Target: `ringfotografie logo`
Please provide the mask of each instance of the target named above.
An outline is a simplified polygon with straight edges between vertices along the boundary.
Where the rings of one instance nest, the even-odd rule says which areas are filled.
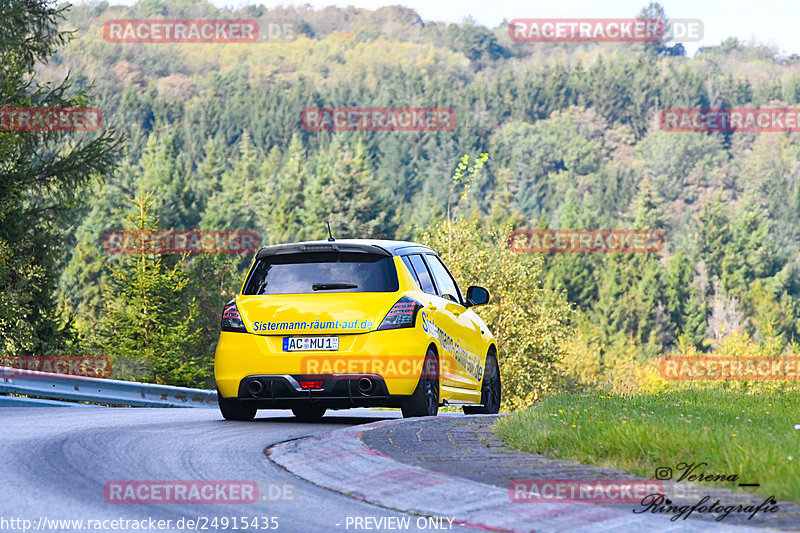
[[[640,503],[641,507],[633,510],[634,515],[647,513],[672,515],[669,520],[674,522],[679,519],[686,520],[694,513],[715,515],[714,521],[720,522],[728,517],[731,513],[747,515],[747,520],[751,520],[757,513],[771,514],[781,511],[774,496],[770,496],[757,505],[753,503],[745,504],[731,504],[718,499],[712,501],[711,495],[706,495],[692,505],[681,503],[677,503],[661,493],[654,493],[643,498]]]

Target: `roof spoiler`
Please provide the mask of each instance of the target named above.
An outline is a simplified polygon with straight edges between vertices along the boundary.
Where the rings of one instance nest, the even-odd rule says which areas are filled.
[[[271,246],[263,248],[257,254],[258,259],[269,256],[301,253],[334,252],[369,253],[391,257],[392,254],[386,250],[376,245],[366,244],[343,243],[335,241],[331,242],[307,243],[296,243]]]

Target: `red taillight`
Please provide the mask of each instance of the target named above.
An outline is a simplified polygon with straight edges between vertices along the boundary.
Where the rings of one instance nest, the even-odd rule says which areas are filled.
[[[300,387],[303,389],[322,389],[323,387],[323,381],[299,381]]]
[[[221,325],[221,331],[238,332],[247,332],[244,325],[235,302],[233,300],[225,306],[222,314]]]
[[[381,323],[377,330],[382,330],[403,328],[414,327],[416,315],[419,310],[422,306],[410,297],[404,296],[394,304]]]

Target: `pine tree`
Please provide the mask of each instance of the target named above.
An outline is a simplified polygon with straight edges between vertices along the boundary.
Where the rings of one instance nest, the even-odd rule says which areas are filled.
[[[564,288],[569,302],[576,304],[579,309],[587,310],[597,301],[598,279],[603,259],[600,254],[564,253],[566,254],[553,254],[545,256],[545,279],[548,286],[554,288]],[[575,189],[571,188],[567,193],[559,214],[559,229],[592,229],[598,227],[597,222],[592,213],[591,206],[587,206]]]
[[[198,314],[198,304],[186,291],[188,276],[181,259],[171,269],[165,265],[164,257],[148,253],[133,253],[125,257],[119,266],[110,267],[109,284],[102,289],[105,305],[104,313],[88,341],[94,349],[111,359],[115,377],[182,386],[200,386],[210,374],[211,359],[198,350],[199,331],[194,324]],[[126,218],[125,229],[136,235],[145,236],[158,229],[158,223],[150,213],[153,193],[145,194],[142,187],[140,194],[132,200],[135,211]]]
[[[149,136],[141,161],[141,182],[147,190],[159,191],[159,196],[155,201],[154,208],[160,223],[164,229],[190,229],[196,227],[199,221],[199,199],[195,187],[191,182],[188,167],[180,154],[180,148],[177,143],[176,134],[171,128]]]
[[[593,320],[599,325],[608,342],[620,335],[632,338],[638,345],[649,345],[648,353],[653,354],[674,341],[675,329],[668,319],[664,297],[664,270],[660,263],[659,253],[612,253],[604,258],[598,284],[598,301],[592,311]],[[660,202],[647,182],[643,182],[631,208],[634,229],[645,230],[661,230],[665,225]]]
[[[106,127],[102,133],[90,136],[61,131],[9,131],[4,127],[0,134],[0,301],[0,354],[45,353],[58,348],[65,340],[59,328],[60,319],[57,315],[56,294],[59,264],[64,258],[65,231],[74,221],[75,208],[85,201],[85,186],[93,176],[100,176],[112,169],[119,150],[120,136],[111,128]],[[0,8],[0,108],[49,107],[87,107],[91,105],[89,92],[75,88],[70,77],[59,83],[38,84],[36,80],[41,67],[68,41],[69,33],[58,28],[69,6],[60,6],[48,0],[29,0],[24,2],[1,2]]]
[[[705,301],[704,289],[697,282],[693,266],[688,253],[678,249],[668,262],[664,289],[665,305],[671,321],[675,326],[679,346],[690,346],[700,349],[706,336],[707,307]]]
[[[317,175],[312,187],[312,194],[306,196],[305,201],[307,221],[309,236],[319,238],[325,236],[325,222],[329,221],[336,237],[347,238],[356,238],[385,237],[393,234],[394,229],[391,225],[391,215],[385,193],[375,184],[363,143],[359,141],[353,149],[337,140],[332,143],[327,153],[319,154],[316,167]]]
[[[78,337],[83,338],[96,326],[97,320],[103,308],[103,292],[102,288],[107,282],[107,270],[105,266],[105,260],[96,243],[91,240],[88,234],[84,234],[83,239],[77,244],[71,259],[64,270],[60,279],[59,305],[64,315],[65,319],[69,321],[74,332]]]
[[[245,131],[239,142],[239,157],[234,162],[231,169],[224,173],[220,185],[220,190],[209,199],[207,208],[203,215],[201,227],[208,230],[245,230],[260,231],[256,211],[264,208],[258,201],[259,197],[257,193],[260,188],[266,186],[258,181],[259,160],[249,135]]]
[[[305,149],[299,136],[295,134],[292,138],[283,164],[277,174],[276,180],[270,189],[270,196],[267,200],[270,207],[266,213],[267,227],[271,243],[279,243],[303,240],[306,236],[304,221],[306,217],[305,211],[306,207],[305,202],[306,189],[310,180],[309,164]]]
[[[221,150],[217,143],[209,136],[203,148],[204,157],[202,162],[198,166],[194,173],[195,178],[194,182],[194,186],[198,199],[198,209],[202,212],[205,210],[210,199],[213,195],[221,190],[221,185],[222,177],[227,167]]]
[[[195,321],[195,326],[199,331],[197,342],[198,350],[198,360],[209,362],[213,360],[216,345],[219,339],[220,316],[224,305],[232,299],[238,291],[244,274],[237,268],[239,259],[245,259],[248,263],[253,259],[251,254],[241,257],[233,255],[219,254],[199,254],[191,259],[186,266],[186,272],[188,280],[185,290],[197,303],[197,317]]]

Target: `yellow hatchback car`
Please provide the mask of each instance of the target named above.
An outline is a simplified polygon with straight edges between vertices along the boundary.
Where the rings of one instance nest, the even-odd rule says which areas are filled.
[[[215,371],[220,411],[226,420],[253,420],[258,409],[291,409],[299,419],[310,420],[322,417],[327,410],[357,407],[400,407],[405,417],[437,415],[439,405],[461,405],[466,414],[491,414],[499,412],[501,389],[497,346],[491,331],[472,308],[489,302],[488,290],[471,285],[464,296],[446,266],[431,248],[415,243],[398,241],[330,240],[276,245],[259,250],[239,294],[224,307],[215,359]]]

